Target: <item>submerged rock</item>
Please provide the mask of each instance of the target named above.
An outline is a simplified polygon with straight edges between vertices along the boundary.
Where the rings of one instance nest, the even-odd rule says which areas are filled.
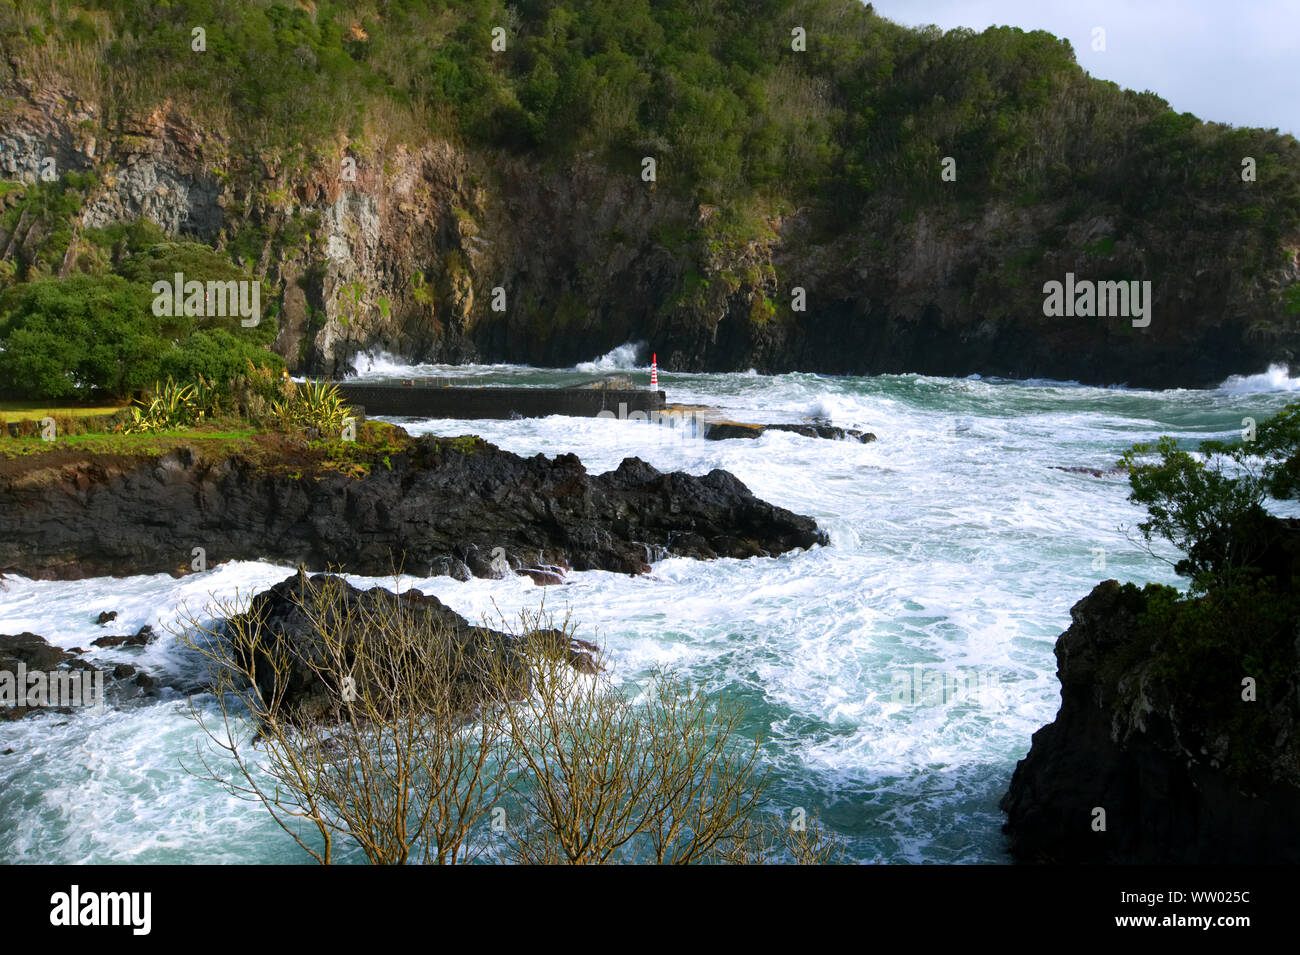
[[[122,646],[145,646],[153,642],[158,638],[151,625],[144,625],[135,635],[123,635],[102,637],[92,641],[92,646],[107,648]]]
[[[1066,473],[1083,474],[1098,478],[1112,476],[1121,476],[1128,473],[1127,468],[1122,467],[1098,468],[1083,466],[1049,466],[1050,469],[1061,471]]]
[[[707,424],[704,436],[706,440],[755,439],[765,432],[773,430],[795,433],[805,437],[838,440],[855,440],[862,443],[868,443],[876,440],[876,435],[855,429],[847,429],[827,424],[749,424],[733,422],[716,422]]]
[[[53,645],[37,634],[26,632],[16,635],[0,634],[0,722],[12,721],[50,711],[68,715],[101,704],[118,706],[154,694],[160,687],[159,681],[136,667],[123,663],[104,670],[78,658],[77,651],[66,651]],[[58,694],[70,692],[78,698],[70,704]],[[42,681],[40,690],[33,681]]]

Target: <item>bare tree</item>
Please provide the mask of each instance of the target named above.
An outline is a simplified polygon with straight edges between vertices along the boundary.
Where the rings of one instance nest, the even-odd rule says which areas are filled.
[[[516,861],[527,863],[597,864],[614,862],[691,863],[715,859],[720,848],[742,837],[746,816],[759,805],[766,780],[757,770],[759,742],[738,743],[739,709],[688,690],[673,674],[660,672],[652,678],[638,701],[600,676],[576,673],[551,651],[552,641],[544,643],[525,641],[534,686],[529,696],[499,713],[503,733],[511,737],[526,780],[512,790],[523,816],[509,827],[509,843]],[[539,626],[525,615],[523,632],[535,634],[555,633]]]
[[[270,632],[253,606],[246,610],[235,600],[215,605],[216,624],[187,614],[185,641],[211,663],[219,725],[196,704],[191,709],[216,752],[230,758],[217,763],[202,751],[199,775],[263,805],[282,828],[317,861],[328,865],[338,836],[349,838],[373,864],[470,862],[484,849],[484,841],[470,838],[512,777],[498,768],[510,762],[510,740],[495,721],[475,718],[480,707],[494,703],[508,688],[506,663],[489,648],[468,644],[465,632],[392,596],[367,603],[348,599],[344,581],[326,576],[320,584],[303,577],[295,598],[316,638],[299,646]],[[294,698],[289,691],[305,670],[327,691],[326,700]],[[315,828],[316,840],[302,835],[303,821]],[[473,679],[479,671],[496,681],[488,685]]]
[[[208,661],[215,706],[193,701],[190,712],[208,736],[194,773],[262,806],[304,851],[321,864],[334,862],[340,844],[355,846],[370,863],[461,863],[491,858],[528,864],[826,862],[833,848],[821,834],[783,832],[758,818],[768,777],[759,771],[759,742],[739,733],[740,709],[691,689],[672,673],[656,672],[635,697],[601,671],[568,618],[557,628],[543,610],[521,613],[517,622],[493,630],[429,612],[423,601],[376,589],[359,598],[340,577],[298,575],[291,590],[297,621],[292,638],[268,620],[264,599],[218,601],[202,616],[185,613],[182,639]]]

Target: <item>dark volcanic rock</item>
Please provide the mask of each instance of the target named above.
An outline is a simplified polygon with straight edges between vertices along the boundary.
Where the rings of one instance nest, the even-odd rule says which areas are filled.
[[[115,620],[118,615],[116,611],[105,611],[98,614],[97,623],[100,625],[104,625],[113,620]]]
[[[1292,646],[1289,683],[1256,702],[1235,702],[1233,706],[1270,707],[1274,727],[1263,743],[1242,730],[1243,723],[1210,724],[1206,695],[1163,685],[1155,671],[1160,665],[1154,652],[1142,645],[1137,620],[1148,604],[1144,592],[1109,579],[1071,609],[1073,623],[1056,644],[1062,700],[1057,719],[1034,734],[1029,755],[1019,762],[1001,806],[1006,813],[1011,852],[1025,861],[1059,863],[1231,864],[1300,863],[1300,778],[1296,757],[1300,734],[1295,715],[1300,672]],[[1269,769],[1244,779],[1227,772],[1226,765],[1243,746],[1266,749]],[[1221,681],[1225,701],[1240,693],[1239,673],[1229,671]],[[1105,810],[1106,831],[1093,830],[1094,809]]]
[[[493,557],[503,557],[510,567],[592,569],[644,573],[652,561],[671,555],[697,558],[768,556],[829,541],[813,520],[760,501],[735,477],[718,469],[702,477],[663,473],[632,457],[611,473],[590,476],[575,455],[520,457],[473,438],[449,440],[425,436],[358,477],[326,469],[300,473],[237,455],[208,459],[186,446],[157,457],[82,458],[44,465],[37,459],[0,466],[0,569],[46,580],[189,571],[194,547],[203,547],[207,566],[235,559],[264,559],[380,576],[399,568],[413,574],[494,577]]]
[[[563,568],[555,567],[546,567],[542,568],[520,568],[516,573],[530,578],[535,585],[542,586],[556,585],[565,583]]]
[[[51,645],[40,636],[30,632],[14,635],[0,635],[0,670],[13,672],[17,663],[21,662],[30,670],[51,671],[63,664],[73,660],[73,655],[57,647]]]
[[[852,439],[865,444],[876,440],[875,434],[853,429],[847,429],[827,424],[772,424],[758,425],[730,422],[718,422],[707,425],[704,436],[707,440],[756,439],[766,431],[773,430],[791,432],[806,437],[836,440]]]
[[[16,635],[0,635],[0,681],[4,681],[3,703],[0,707],[0,722],[11,721],[49,711],[70,714],[84,708],[76,706],[20,705],[28,699],[29,685],[26,678],[36,673],[57,677],[67,677],[77,673],[96,693],[102,685],[105,703],[117,705],[145,696],[152,696],[158,684],[154,679],[134,666],[120,663],[110,670],[103,670],[76,658],[75,653],[61,650],[34,633],[26,632]]]
[[[1050,469],[1061,471],[1066,473],[1085,474],[1090,476],[1099,478],[1109,476],[1116,476],[1123,475],[1128,473],[1126,468],[1118,467],[1114,467],[1102,469],[1083,466],[1049,466]]]
[[[146,646],[158,637],[150,625],[146,625],[133,635],[107,636],[92,641],[92,646],[107,648],[122,646]]]
[[[312,619],[324,619],[343,629],[344,658],[357,692],[364,692],[368,675],[357,665],[353,649],[362,635],[372,639],[377,632],[369,621],[385,620],[385,627],[402,627],[426,637],[435,632],[447,634],[458,651],[445,655],[452,659],[450,676],[466,711],[486,700],[481,665],[490,659],[502,662],[507,692],[516,695],[527,690],[530,679],[519,638],[470,623],[435,598],[415,589],[396,594],[378,586],[363,592],[337,576],[297,574],[254,597],[246,614],[232,622],[228,632],[236,636],[235,653],[251,652],[255,680],[264,701],[278,700],[291,709],[295,721],[329,720],[336,716],[342,696],[342,672],[333,680],[321,675],[334,671],[328,646]],[[542,630],[526,636],[548,655],[555,654],[583,673],[594,673],[599,668],[592,654],[598,652],[594,644],[570,638],[563,630]]]

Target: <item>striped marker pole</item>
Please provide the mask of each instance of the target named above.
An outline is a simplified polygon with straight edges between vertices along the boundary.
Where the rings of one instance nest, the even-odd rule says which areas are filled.
[[[657,378],[657,353],[652,353],[651,378],[651,387],[652,391],[658,391]]]

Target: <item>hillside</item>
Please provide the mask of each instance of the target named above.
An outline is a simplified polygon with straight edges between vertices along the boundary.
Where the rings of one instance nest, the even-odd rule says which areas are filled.
[[[1066,40],[1006,27],[982,32],[903,29],[851,0],[528,2],[242,3],[207,0],[145,6],[122,0],[57,5],[24,1],[0,4],[0,333],[31,283],[85,273],[143,283],[151,273],[139,264],[164,238],[198,240],[262,282],[275,330],[257,331],[297,372],[340,373],[357,351],[380,348],[416,359],[569,365],[633,340],[651,341],[669,369],[982,374],[1157,386],[1203,386],[1292,357],[1300,340],[1300,147],[1292,136],[1202,122],[1159,99],[1087,77]],[[1136,329],[1128,318],[1046,318],[1043,283],[1078,278],[1152,282],[1151,325]],[[1242,181],[1242,158],[1255,159],[1256,181]],[[956,160],[956,181],[942,179],[944,156]]]

